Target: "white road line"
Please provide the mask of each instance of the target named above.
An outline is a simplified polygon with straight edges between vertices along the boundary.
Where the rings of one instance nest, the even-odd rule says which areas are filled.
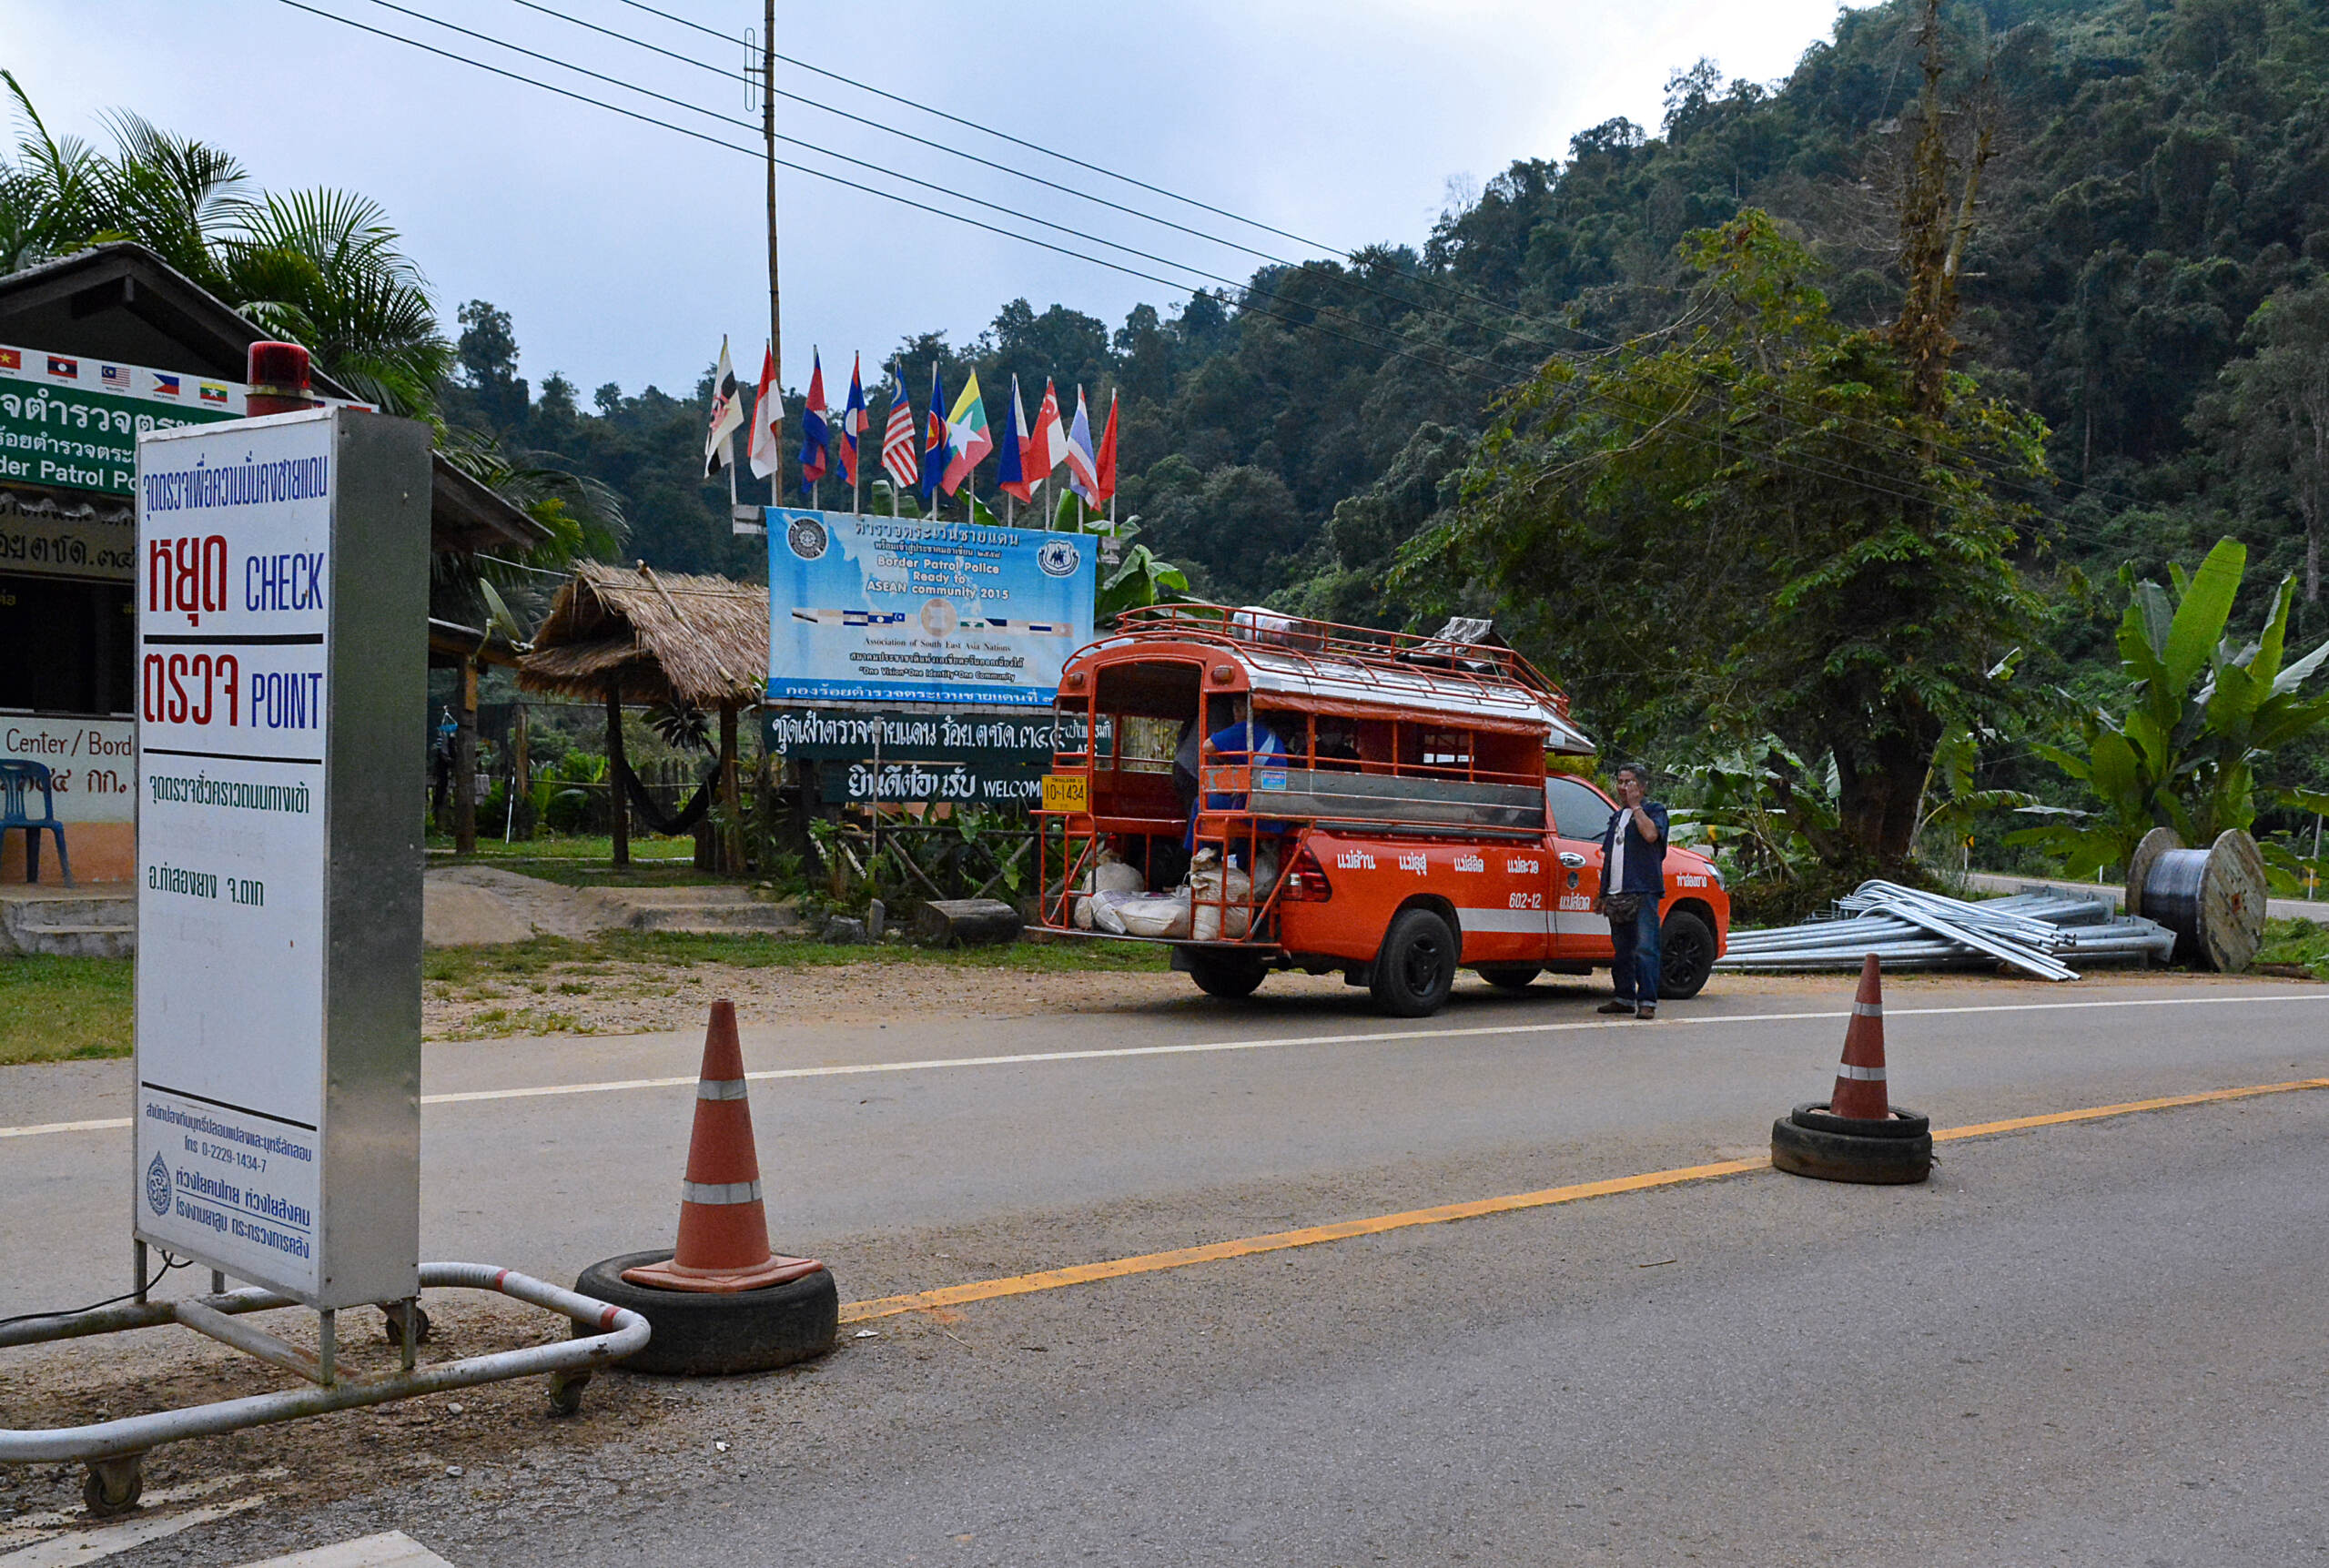
[[[1557,1023],[1337,1034],[836,1065],[748,1071],[749,1081],[772,1081],[1155,1057],[1238,1052],[1310,1046],[1371,1044],[1603,1030],[1650,1034],[1636,1019],[1594,1019]],[[2164,997],[1946,1007],[1888,1008],[1891,1017],[2200,1006],[2223,1007],[2329,1001],[2329,989],[2314,992],[2254,996]],[[700,1080],[693,1075],[533,1086],[423,1095],[424,1107],[694,1087]],[[1848,1007],[1830,1010],[1666,1018],[1665,1023],[1703,1028],[1737,1025],[1843,1019],[1851,1016]],[[130,1118],[0,1128],[0,1138],[127,1128]]]

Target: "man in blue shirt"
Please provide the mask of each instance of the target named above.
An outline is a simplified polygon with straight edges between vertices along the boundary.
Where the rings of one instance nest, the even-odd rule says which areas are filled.
[[[1642,762],[1627,762],[1618,768],[1615,777],[1619,805],[1604,835],[1601,908],[1610,923],[1614,951],[1613,973],[1615,998],[1597,1009],[1602,1013],[1655,1019],[1660,978],[1660,905],[1664,890],[1663,863],[1667,841],[1668,815],[1662,804],[1647,800],[1648,769]]]

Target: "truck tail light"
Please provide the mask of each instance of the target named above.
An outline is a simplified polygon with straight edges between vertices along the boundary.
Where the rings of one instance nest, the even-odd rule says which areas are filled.
[[[1305,846],[1298,854],[1284,877],[1281,902],[1326,902],[1332,898],[1332,888],[1320,863],[1311,849]]]

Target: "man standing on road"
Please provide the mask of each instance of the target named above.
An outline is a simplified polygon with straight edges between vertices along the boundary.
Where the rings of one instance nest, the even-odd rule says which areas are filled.
[[[1668,814],[1663,805],[1646,799],[1650,776],[1645,764],[1631,761],[1619,766],[1615,777],[1619,805],[1605,833],[1600,905],[1612,928],[1615,999],[1597,1009],[1602,1013],[1655,1019],[1660,978],[1660,905],[1664,889],[1663,863],[1666,846]]]

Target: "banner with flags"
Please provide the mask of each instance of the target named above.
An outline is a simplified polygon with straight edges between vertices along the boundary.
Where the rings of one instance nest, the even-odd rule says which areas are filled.
[[[867,410],[860,376],[861,358],[853,356],[852,377],[840,423],[841,446],[840,452],[844,476],[854,491],[859,481],[861,439],[867,427]]]
[[[942,487],[949,496],[953,494],[971,477],[979,462],[994,449],[976,372],[972,370],[947,420],[947,461]]]
[[[803,440],[799,456],[801,470],[799,483],[804,490],[821,480],[828,467],[829,433],[822,379],[821,357],[813,349],[813,372],[803,414]]]
[[[777,473],[781,460],[782,395],[772,349],[765,349],[764,367],[756,389],[753,427],[748,444],[748,456],[753,473],[765,480]]]
[[[998,447],[999,453],[997,479],[997,489],[1023,504],[1031,501],[1032,484],[1025,475],[1025,418],[1022,409],[1018,378],[1014,373],[1011,382],[1011,392],[1005,416],[1006,421]]]
[[[704,450],[704,477],[709,479],[734,464],[731,437],[743,425],[744,418],[738,395],[739,389],[731,361],[728,341],[724,334],[714,377],[711,412]]]
[[[894,373],[889,391],[889,406],[881,451],[881,464],[896,491],[916,487],[919,473],[916,430],[908,396],[902,379]]]

